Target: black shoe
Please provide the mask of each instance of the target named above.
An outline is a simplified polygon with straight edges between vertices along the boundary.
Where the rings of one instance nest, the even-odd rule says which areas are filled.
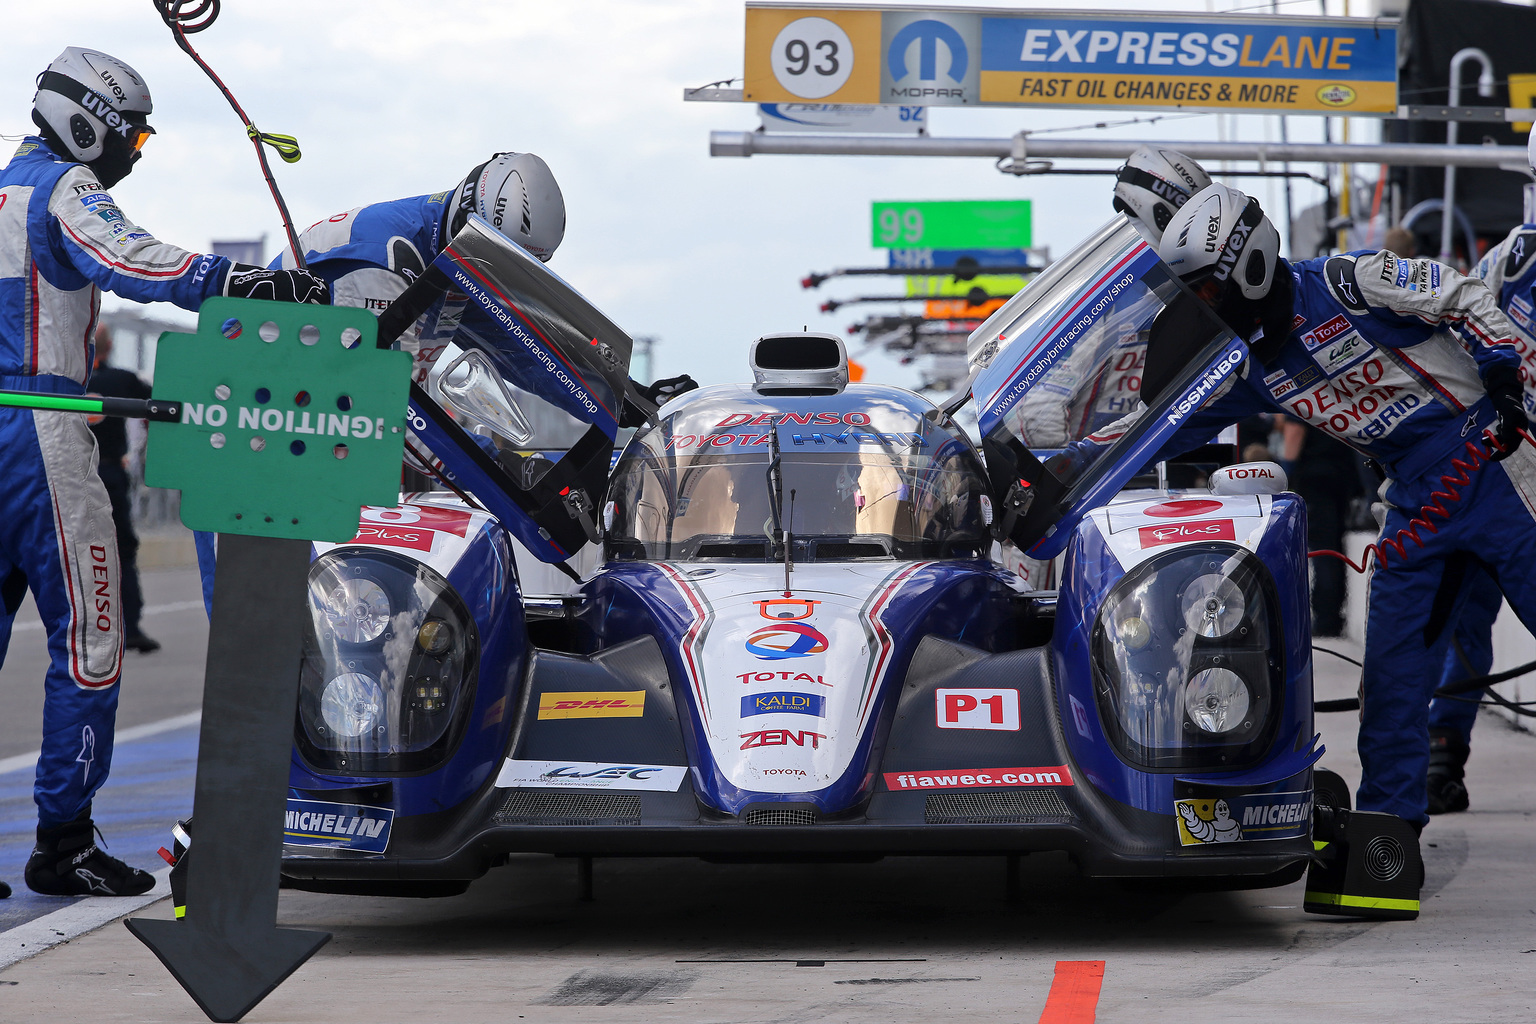
[[[1469,796],[1464,780],[1464,767],[1470,752],[1469,746],[1455,729],[1431,728],[1430,733],[1430,753],[1426,779],[1428,814],[1433,815],[1466,811],[1469,807]]]
[[[13,889],[6,883],[0,880],[0,899],[10,898]]]
[[[141,632],[133,632],[126,635],[124,642],[126,648],[142,654],[148,654],[159,650],[162,645],[157,641]]]
[[[32,891],[45,895],[68,896],[91,895],[124,896],[140,895],[154,887],[154,880],[151,875],[106,854],[95,843],[96,828],[87,811],[70,823],[49,829],[38,826],[37,844],[25,867],[25,882]]]

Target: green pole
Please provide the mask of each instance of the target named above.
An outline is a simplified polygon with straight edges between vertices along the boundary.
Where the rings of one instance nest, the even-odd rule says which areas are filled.
[[[7,407],[147,419],[166,422],[179,422],[181,403],[172,400],[154,399],[149,400],[71,396],[32,392],[0,391],[0,407]]]

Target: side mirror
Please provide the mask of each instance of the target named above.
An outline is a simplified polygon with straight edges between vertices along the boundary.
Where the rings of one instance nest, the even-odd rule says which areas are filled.
[[[533,440],[534,430],[499,373],[486,355],[478,350],[469,348],[448,365],[437,379],[437,390],[452,411],[478,424],[482,424],[515,447],[524,446]]]

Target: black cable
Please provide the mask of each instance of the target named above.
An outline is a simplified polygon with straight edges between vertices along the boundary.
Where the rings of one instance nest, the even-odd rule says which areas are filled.
[[[1468,702],[1485,703],[1501,706],[1521,717],[1536,717],[1536,711],[1524,710],[1529,707],[1536,707],[1536,701],[1516,702],[1488,688],[1494,685],[1536,670],[1536,660],[1498,673],[1473,676],[1437,689],[1433,693],[1434,697]],[[1327,713],[1360,710],[1360,699],[1355,697],[1314,702],[1314,713]],[[1357,666],[1364,667],[1361,662],[1333,650],[1314,646],[1313,650],[1334,656]],[[1453,647],[1464,668],[1470,671],[1471,667],[1458,641],[1453,640]],[[1479,690],[1485,691],[1479,699],[1462,696]]]
[[[1356,666],[1363,668],[1363,663],[1359,661],[1334,650],[1318,647],[1314,645],[1313,650],[1322,653],[1328,654],[1350,663]]]

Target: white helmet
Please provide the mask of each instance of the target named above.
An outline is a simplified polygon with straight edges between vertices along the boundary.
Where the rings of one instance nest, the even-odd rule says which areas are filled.
[[[1166,264],[1192,287],[1213,281],[1215,288],[1205,297],[1214,307],[1230,282],[1235,282],[1244,298],[1255,301],[1267,296],[1274,282],[1279,256],[1280,241],[1277,230],[1264,214],[1257,200],[1223,184],[1211,184],[1191,197],[1167,226],[1157,252]]]
[[[1156,244],[1172,218],[1191,196],[1211,183],[1211,178],[1197,162],[1179,152],[1143,145],[1133,152],[1119,171],[1114,191],[1114,209],[1140,221]]]
[[[474,169],[460,185],[456,193],[449,235],[456,234],[472,212],[487,220],[498,230],[544,262],[548,261],[562,241],[565,229],[565,207],[561,191],[547,164],[537,155],[526,153],[501,153]]]
[[[90,165],[105,186],[111,187],[127,175],[149,135],[155,131],[146,124],[152,107],[149,91],[142,78],[126,63],[98,51],[69,46],[38,78],[32,118],[52,146],[64,149],[59,155]]]

